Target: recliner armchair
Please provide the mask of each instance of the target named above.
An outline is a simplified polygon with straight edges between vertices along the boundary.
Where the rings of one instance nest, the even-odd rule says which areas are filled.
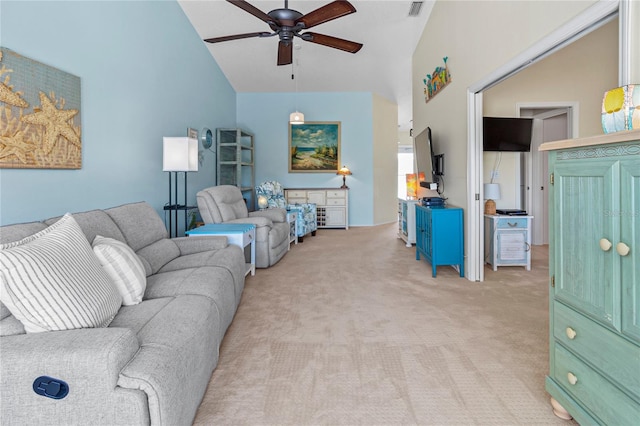
[[[266,268],[274,265],[287,253],[289,246],[289,234],[290,228],[286,218],[286,210],[279,208],[250,212],[249,213],[245,201],[239,188],[231,185],[221,185],[200,190],[196,195],[199,212],[205,224],[212,223],[251,223],[256,225],[256,237],[255,244],[257,268]]]
[[[299,242],[303,241],[304,236],[310,233],[315,236],[317,228],[317,212],[316,203],[288,204],[284,196],[284,192],[281,184],[276,181],[266,181],[255,187],[257,196],[263,195],[267,198],[269,209],[274,208],[285,208],[289,211],[297,211],[298,213],[295,225],[296,234]]]

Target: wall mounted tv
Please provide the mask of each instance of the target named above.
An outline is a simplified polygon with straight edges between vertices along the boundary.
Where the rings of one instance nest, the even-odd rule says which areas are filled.
[[[533,119],[528,118],[490,117],[483,117],[483,147],[484,151],[530,152]]]
[[[427,127],[424,131],[414,138],[414,154],[417,172],[424,172],[427,182],[437,183],[439,180],[439,176],[444,176],[444,154],[435,155],[434,152],[432,135],[430,127]]]

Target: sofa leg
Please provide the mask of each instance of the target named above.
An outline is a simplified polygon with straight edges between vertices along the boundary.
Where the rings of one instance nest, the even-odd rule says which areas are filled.
[[[316,234],[316,231],[312,231],[311,234],[313,236],[317,235]]]
[[[304,236],[299,236],[298,238],[298,242],[301,243],[303,243],[304,239]]]

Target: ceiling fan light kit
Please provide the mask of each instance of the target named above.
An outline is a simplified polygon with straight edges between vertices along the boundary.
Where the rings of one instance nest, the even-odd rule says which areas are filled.
[[[321,24],[356,12],[356,8],[347,1],[341,0],[334,1],[307,14],[303,14],[295,10],[288,8],[288,0],[284,0],[284,8],[276,9],[266,13],[247,2],[243,0],[226,0],[229,2],[267,23],[273,32],[256,32],[210,38],[203,40],[209,43],[215,43],[233,40],[256,37],[266,37],[279,36],[277,65],[287,65],[292,63],[294,37],[298,37],[305,41],[353,53],[359,52],[363,44],[331,36],[310,32],[300,32]]]

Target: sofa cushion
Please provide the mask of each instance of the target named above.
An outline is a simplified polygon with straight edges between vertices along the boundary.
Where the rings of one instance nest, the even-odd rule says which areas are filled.
[[[138,305],[123,306],[119,311],[110,324],[109,327],[114,328],[127,328],[137,335],[143,327],[151,321],[158,313],[161,310],[175,298],[171,297],[164,297],[166,298],[161,298],[145,300]]]
[[[148,276],[157,272],[168,263],[180,256],[180,251],[174,242],[169,239],[161,239],[135,252],[142,258],[143,264],[146,262],[145,268]]]
[[[115,239],[125,242],[124,236],[114,221],[102,210],[92,210],[73,214],[74,219],[84,233],[88,241],[92,242],[97,235]],[[46,219],[45,224],[50,225],[58,221],[61,217]]]
[[[144,299],[150,299],[191,295],[204,296],[214,302],[220,324],[222,335],[234,317],[237,306],[236,287],[228,269],[212,266],[158,273],[148,278],[147,288]]]
[[[61,220],[49,227],[20,241],[0,245],[0,269],[1,287],[0,298],[14,316],[20,320],[28,333],[89,327],[103,327],[109,324],[120,307],[122,299],[114,285],[94,254],[84,234],[71,215],[67,214]]]
[[[111,278],[123,299],[123,305],[134,305],[141,302],[146,286],[146,278],[145,269],[138,256],[134,253],[132,249],[122,242],[111,238],[108,238],[97,235],[93,241],[92,245],[94,252],[105,270]]]
[[[47,225],[42,222],[28,222],[30,223],[25,223],[2,226],[0,234],[0,243],[4,244],[21,240],[38,232],[46,229]]]
[[[125,205],[104,210],[112,219],[117,225],[124,236],[126,243],[136,252],[141,249],[150,245],[155,242],[168,237],[168,233],[162,220],[155,210],[147,203],[143,202],[139,202]]]
[[[219,325],[219,318],[212,300],[206,297],[186,295],[174,298],[157,312],[137,333],[141,348],[134,358],[122,369],[118,381],[119,387],[142,390],[147,394],[150,423],[161,425],[191,425],[194,417],[218,359],[219,347],[222,335],[217,332]],[[137,305],[130,308],[137,309],[142,305]]]

